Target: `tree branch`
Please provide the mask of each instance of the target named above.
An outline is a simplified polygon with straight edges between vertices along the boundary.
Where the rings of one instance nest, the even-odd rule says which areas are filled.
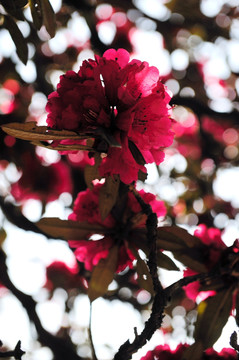
[[[48,332],[44,329],[36,312],[36,303],[30,296],[25,294],[16,288],[9,278],[7,271],[6,260],[6,256],[4,252],[0,250],[0,282],[13,293],[20,302],[27,312],[30,320],[34,323],[36,330],[38,334],[39,341],[43,344],[47,346],[53,351],[54,355],[54,360],[81,360],[81,357],[76,354],[73,344],[70,341],[70,339],[62,339],[55,336]]]
[[[22,350],[21,349],[21,341],[17,341],[19,342],[17,343],[15,349],[12,351],[0,352],[0,358],[4,358],[13,357],[17,360],[21,360],[22,358],[22,356],[26,353]],[[0,340],[0,346],[2,346],[2,342]]]

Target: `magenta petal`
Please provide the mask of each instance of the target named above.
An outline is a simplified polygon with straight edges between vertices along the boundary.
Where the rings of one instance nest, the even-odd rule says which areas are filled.
[[[129,53],[124,49],[121,48],[117,50],[113,49],[110,49],[106,51],[102,56],[108,60],[112,60],[117,61],[117,62],[121,68],[125,67],[128,64],[130,57]]]

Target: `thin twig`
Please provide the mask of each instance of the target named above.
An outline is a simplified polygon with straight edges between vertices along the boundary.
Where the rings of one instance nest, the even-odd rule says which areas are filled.
[[[26,353],[22,350],[21,349],[21,341],[18,341],[14,350],[10,351],[2,352],[0,352],[0,358],[6,358],[13,357],[17,360],[21,360],[23,355]],[[2,342],[1,341],[0,346],[2,346]]]
[[[237,340],[237,334],[235,330],[231,335],[230,340],[230,344],[232,347],[237,353],[237,357],[239,360],[239,346]]]
[[[62,339],[55,336],[45,330],[42,325],[36,311],[36,303],[31,296],[25,294],[16,288],[12,282],[8,275],[6,263],[6,256],[4,252],[0,249],[0,282],[13,293],[14,296],[20,301],[22,305],[26,310],[30,320],[32,321],[35,326],[38,336],[39,341],[50,348],[54,354],[54,360],[63,360],[67,359],[74,360],[81,360],[80,356],[76,354],[73,344],[70,341],[70,339]]]
[[[90,303],[90,310],[89,327],[89,337],[91,348],[93,360],[98,360],[96,354],[93,340],[92,335],[92,303]]]

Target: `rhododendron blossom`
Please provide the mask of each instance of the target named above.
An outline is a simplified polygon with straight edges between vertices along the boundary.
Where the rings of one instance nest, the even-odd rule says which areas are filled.
[[[141,358],[141,360],[181,360],[183,359],[183,355],[186,350],[189,346],[190,345],[184,344],[179,344],[175,350],[171,350],[169,346],[167,345],[161,345],[157,346],[154,350],[150,351],[148,351],[146,355]],[[214,349],[210,348],[205,351],[200,358],[202,360],[218,360],[222,359],[227,360],[233,360],[237,359],[237,355],[235,350],[228,348],[223,348],[220,352],[216,352]]]
[[[96,139],[93,146],[95,151],[107,154],[103,159],[99,167],[100,176],[104,177],[114,174],[119,174],[121,181],[128,183],[137,180],[139,170],[146,172],[144,164],[154,162],[158,164],[162,162],[164,158],[163,148],[170,146],[174,138],[171,129],[171,110],[169,103],[171,97],[165,86],[160,82],[158,68],[135,59],[130,61],[129,53],[123,49],[110,49],[105,52],[102,57],[95,55],[95,61],[91,59],[84,61],[78,72],[69,71],[62,75],[56,91],[50,94],[46,108],[48,113],[47,122],[48,126],[55,129],[62,129],[73,130],[79,133],[95,134]],[[108,136],[114,138],[119,147],[111,146],[103,139]]]
[[[68,265],[64,262],[55,260],[47,266],[46,271],[46,282],[44,286],[51,291],[52,291],[57,288],[71,289],[72,288],[82,287],[83,281],[79,275],[79,268],[76,262],[72,267]]]
[[[201,239],[202,243],[207,246],[207,252],[205,255],[205,264],[209,272],[214,266],[215,266],[220,259],[223,252],[227,247],[221,238],[221,233],[219,229],[215,228],[209,228],[204,224],[200,224],[195,231],[194,235]],[[201,301],[209,296],[216,294],[215,291],[206,291],[201,294],[200,291],[200,282],[194,282],[184,287],[187,296],[195,301],[200,292]],[[194,275],[197,273],[189,268],[184,271],[184,276],[189,276]]]
[[[17,201],[25,201],[29,199],[38,199],[44,202],[48,202],[56,200],[62,193],[66,192],[71,193],[73,187],[70,170],[67,164],[62,161],[59,161],[48,166],[43,165],[41,158],[37,156],[33,157],[31,153],[26,153],[22,155],[22,175],[18,181],[11,186],[11,193]]]
[[[75,255],[77,259],[85,264],[85,268],[91,271],[94,266],[98,264],[99,260],[107,257],[111,248],[117,243],[119,247],[118,263],[116,271],[119,272],[123,270],[128,266],[131,267],[135,256],[129,247],[137,248],[132,241],[134,230],[145,227],[147,217],[141,213],[141,207],[132,193],[128,193],[124,210],[122,216],[119,218],[110,214],[102,221],[99,209],[99,194],[103,184],[97,183],[92,190],[87,190],[79,193],[74,205],[73,212],[69,217],[70,220],[82,222],[87,222],[91,224],[93,229],[94,225],[100,225],[105,229],[107,234],[98,240],[93,240],[91,236],[94,235],[94,232],[90,233],[87,239],[77,240],[70,240],[69,244],[72,248],[76,248]],[[158,217],[166,215],[166,209],[163,202],[157,200],[155,194],[145,193],[142,189],[139,193],[143,200],[152,206],[152,210],[155,211]]]

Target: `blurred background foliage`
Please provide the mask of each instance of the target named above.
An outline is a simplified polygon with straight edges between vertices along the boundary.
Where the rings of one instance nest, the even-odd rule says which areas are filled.
[[[48,95],[55,89],[60,75],[71,69],[77,71],[83,60],[93,57],[95,53],[101,55],[107,48],[125,48],[131,55],[158,67],[163,81],[173,93],[172,99],[175,139],[173,146],[166,150],[166,160],[158,167],[150,164],[148,179],[139,185],[159,196],[166,204],[168,211],[164,224],[176,224],[191,230],[201,222],[210,227],[217,227],[223,231],[225,243],[232,244],[239,229],[238,165],[239,155],[238,111],[239,107],[239,1],[187,0],[182,1],[140,0],[103,1],[99,0],[0,0],[0,124],[15,122],[35,121],[41,126],[46,120],[45,107]],[[20,228],[37,232],[31,219],[37,220],[29,209],[29,199],[38,199],[39,215],[46,214],[48,203],[60,199],[63,210],[62,214],[66,217],[78,192],[86,188],[82,168],[82,153],[65,155],[34,148],[31,144],[11,137],[0,130],[0,196],[2,234],[7,223],[6,219]],[[89,277],[82,264],[77,270],[57,260],[49,264],[45,263],[47,296],[55,298],[57,289],[64,289],[65,315],[72,313],[77,296],[85,293],[84,279]],[[196,317],[196,305],[180,290],[168,308],[163,329],[166,334],[184,333],[185,339],[192,339],[193,324]],[[151,300],[150,295],[140,288],[135,280],[134,270],[130,270],[116,277],[114,288],[105,298],[112,301],[117,299],[130,304],[142,314],[146,313]],[[85,328],[72,329],[72,323],[68,321],[59,325],[56,332],[60,339],[67,339],[67,359],[89,358],[89,349]],[[37,339],[54,353],[54,359],[66,359],[64,351],[55,341],[37,322],[37,315],[31,310],[36,308],[37,298],[30,304],[29,317],[35,324],[38,334],[32,347],[37,347]],[[3,249],[9,256],[5,235],[1,235]],[[173,319],[176,314],[185,320],[180,326]],[[64,181],[56,182],[60,171],[64,176]],[[52,358],[52,354],[44,355],[46,360]],[[9,285],[11,291],[17,295],[17,291]],[[6,259],[3,255],[1,261],[5,264]]]

